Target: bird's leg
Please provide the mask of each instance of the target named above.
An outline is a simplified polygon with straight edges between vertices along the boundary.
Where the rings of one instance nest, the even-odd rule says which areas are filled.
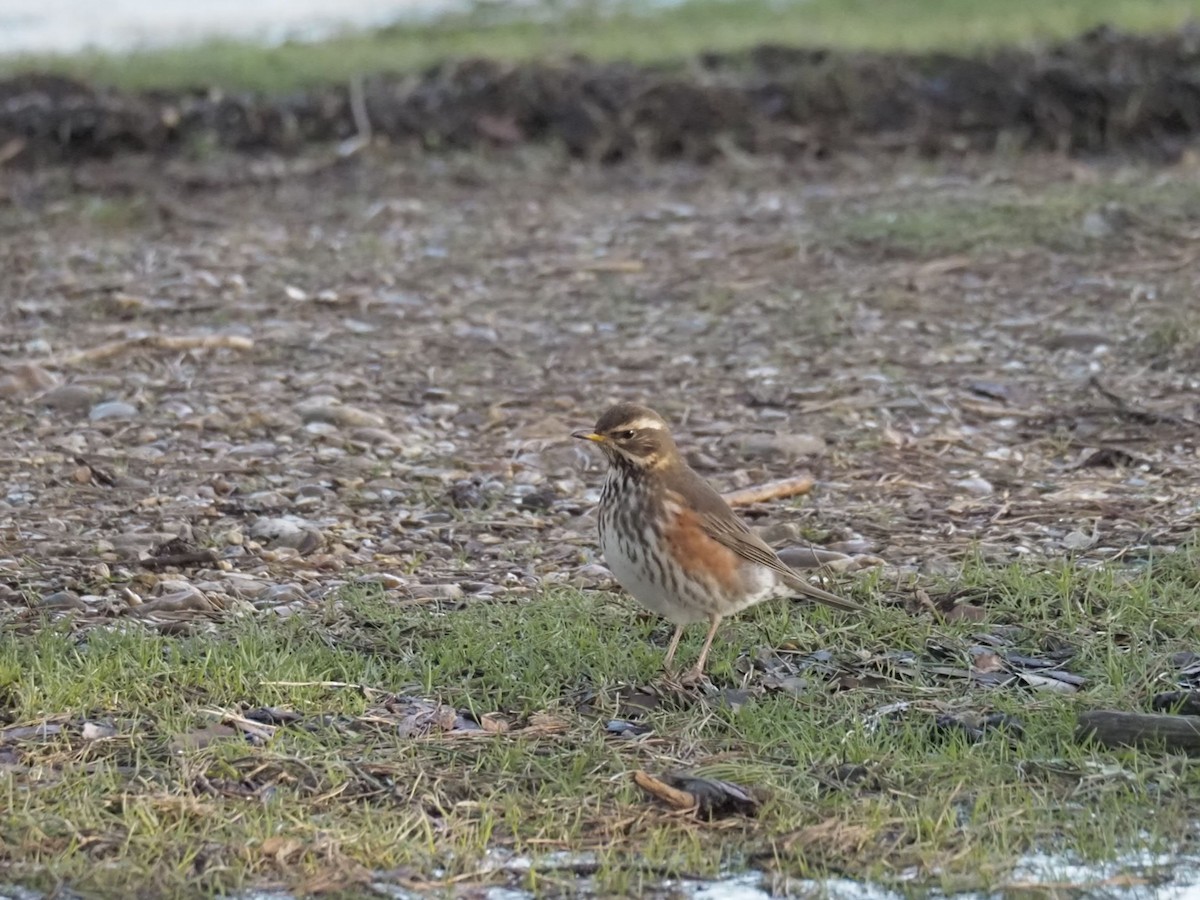
[[[702,678],[706,659],[721,621],[721,616],[715,614],[710,616],[710,626],[698,658],[694,666],[684,676],[685,682],[699,682]]]
[[[677,626],[669,645],[663,664],[665,669],[669,669],[679,644],[684,628],[683,624]]]

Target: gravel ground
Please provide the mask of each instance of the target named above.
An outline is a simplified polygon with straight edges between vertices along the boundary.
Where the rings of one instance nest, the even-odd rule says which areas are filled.
[[[734,159],[714,166],[631,164],[609,168],[576,165],[545,149],[491,155],[427,157],[369,151],[335,165],[226,159],[161,165],[139,158],[13,175],[0,190],[0,616],[35,623],[47,609],[73,610],[80,620],[133,615],[164,628],[193,628],[232,609],[294,613],[354,579],[378,580],[398,601],[520,595],[553,583],[610,586],[592,535],[601,464],[567,437],[618,398],[647,401],[672,421],[692,463],[724,491],[811,472],[818,482],[809,497],[743,510],[778,548],[815,544],[847,554],[846,570],[884,563],[898,597],[911,597],[908,575],[953,574],[968,553],[1001,563],[1023,557],[1133,560],[1189,540],[1200,517],[1197,290],[1200,207],[1187,163],[1170,170],[1089,166],[1057,159],[967,160],[940,166],[856,158],[820,165]]]

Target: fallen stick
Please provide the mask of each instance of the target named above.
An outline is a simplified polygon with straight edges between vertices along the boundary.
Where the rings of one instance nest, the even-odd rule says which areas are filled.
[[[266,741],[273,737],[279,726],[262,723],[254,721],[229,710],[215,709],[204,709],[200,712],[218,719],[221,724],[229,725],[260,740]]]
[[[723,495],[724,499],[731,507],[742,506],[800,495],[807,494],[813,489],[815,482],[809,475],[793,478],[730,492]]]
[[[633,779],[636,784],[645,791],[675,809],[693,809],[697,807],[697,799],[693,794],[673,787],[659,779],[642,770],[636,770],[633,774]]]
[[[1097,710],[1080,713],[1076,733],[1077,740],[1093,740],[1107,747],[1139,747],[1200,755],[1200,716],[1136,713],[1107,710]]]
[[[372,694],[383,696],[392,696],[392,692],[359,683],[336,681],[275,681],[261,682],[262,686],[285,687],[314,687],[337,688],[353,688],[368,696]]]
[[[135,350],[156,350],[174,352],[198,349],[228,349],[246,351],[253,349],[255,343],[249,338],[236,335],[212,335],[190,336],[151,335],[110,342],[88,349],[67,354],[51,361],[52,365],[73,365],[101,361]]]

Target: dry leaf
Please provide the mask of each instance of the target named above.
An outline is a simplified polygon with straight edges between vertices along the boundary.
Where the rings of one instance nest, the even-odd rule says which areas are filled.
[[[1025,684],[1037,691],[1070,694],[1077,692],[1076,686],[1060,679],[1025,671],[1015,673]]]
[[[479,723],[483,731],[490,733],[503,733],[508,732],[511,728],[511,724],[509,720],[503,716],[497,713],[488,713],[479,716]]]
[[[987,613],[983,608],[969,604],[963,603],[954,606],[944,614],[945,621],[950,622],[958,621],[975,622],[981,622],[987,619]]]
[[[985,673],[999,671],[1004,668],[1004,662],[1000,655],[990,651],[985,651],[974,656],[972,663],[972,668],[974,672]]]

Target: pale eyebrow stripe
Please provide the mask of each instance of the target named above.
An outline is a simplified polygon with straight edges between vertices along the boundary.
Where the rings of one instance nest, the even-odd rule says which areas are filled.
[[[626,423],[622,426],[622,430],[662,430],[666,427],[661,421],[648,417],[643,417]]]

